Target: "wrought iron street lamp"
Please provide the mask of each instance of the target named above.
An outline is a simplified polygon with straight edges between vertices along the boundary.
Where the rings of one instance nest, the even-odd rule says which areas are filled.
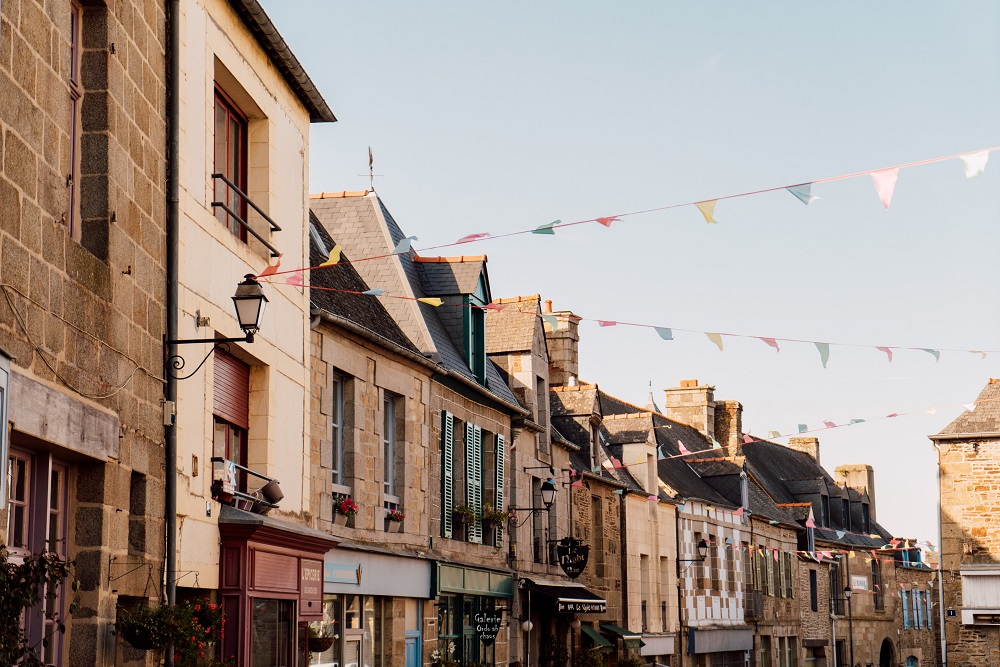
[[[852,666],[855,664],[854,659],[853,620],[853,617],[851,601],[852,593],[852,587],[849,585],[844,588],[844,595],[847,602],[848,611],[849,631],[850,663]]]
[[[699,555],[699,557],[694,559],[678,559],[678,562],[703,562],[707,557],[709,546],[705,539],[701,539],[696,547]]]

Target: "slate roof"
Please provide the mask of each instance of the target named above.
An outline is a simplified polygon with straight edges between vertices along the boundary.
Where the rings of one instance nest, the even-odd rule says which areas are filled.
[[[789,487],[806,480],[820,480],[832,491],[837,488],[836,493],[831,493],[831,498],[839,497],[842,493],[825,469],[807,454],[767,441],[758,440],[743,445],[742,449],[750,475],[776,504],[787,504],[802,503],[803,495],[798,495]],[[839,520],[832,520],[841,513],[831,506],[831,526],[823,526],[818,512],[814,512],[817,525],[814,536],[819,540],[872,549],[882,548],[892,535],[875,521],[871,521],[871,534],[880,535],[878,539],[846,531]],[[809,507],[784,508],[802,522],[808,515]],[[837,536],[838,528],[846,533],[842,538]],[[818,490],[806,495],[819,495]],[[852,518],[854,506],[852,502]],[[860,524],[860,514],[857,520]]]
[[[975,434],[996,433],[1000,432],[1000,379],[990,379],[988,383],[983,389],[976,400],[975,409],[971,412],[967,410],[956,418],[937,435],[942,436],[958,434]]]
[[[380,299],[370,296],[318,289],[312,289],[309,294],[312,305],[329,313],[348,320],[369,331],[413,352],[420,353],[381,304]],[[362,292],[369,288],[352,264],[341,264],[324,269],[315,269],[310,272],[310,284],[317,287]],[[310,210],[310,266],[317,266],[328,258],[329,251],[336,243],[319,222],[315,215]],[[347,260],[348,256],[341,254],[341,260]]]
[[[326,193],[311,196],[310,206],[321,224],[356,257],[380,257],[354,264],[362,278],[373,288],[383,288],[385,292],[422,298],[430,295],[424,292],[420,263],[414,262],[412,254],[390,255],[392,251],[406,236],[380,199],[373,193],[365,191],[354,193]],[[406,299],[390,299],[383,302],[383,306],[422,354],[429,356],[447,370],[478,384],[463,355],[449,334],[435,306]],[[518,401],[492,361],[486,359],[486,385],[483,390],[505,403],[518,406]]]
[[[502,311],[487,310],[486,315],[486,342],[488,354],[511,352],[528,351],[532,349],[537,327],[540,327],[539,312],[539,295],[510,299],[498,299],[493,302],[507,305]]]
[[[731,504],[742,505],[742,495],[740,475],[743,468],[732,459],[689,460],[689,465],[710,485]],[[794,525],[798,523],[796,516],[787,509],[777,506],[757,483],[749,478],[748,486],[749,510],[753,515]]]
[[[486,269],[486,256],[460,257],[452,258],[436,257],[432,258],[414,257],[414,262],[418,264],[422,287],[425,294],[433,296],[459,295],[472,294],[476,291],[479,279]]]

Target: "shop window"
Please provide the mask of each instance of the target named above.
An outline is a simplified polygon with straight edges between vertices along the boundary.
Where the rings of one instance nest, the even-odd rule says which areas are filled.
[[[309,653],[309,667],[339,667],[342,663],[342,648],[340,639],[343,634],[344,625],[342,601],[341,595],[326,593],[323,600],[323,615],[322,622],[317,630],[321,630],[326,636],[334,636],[338,638],[327,650],[320,653]]]
[[[252,602],[251,635],[251,667],[271,667],[275,665],[294,665],[295,613],[295,601],[289,600],[254,598]]]
[[[221,174],[233,184],[235,189],[220,178],[214,179],[214,201],[222,203],[229,211],[217,206],[215,212],[217,219],[228,228],[233,235],[245,242],[247,238],[246,228],[237,221],[233,214],[246,222],[247,218],[247,207],[245,198],[241,197],[235,188],[247,193],[247,152],[248,122],[246,116],[220,88],[216,86],[214,102],[214,173]]]

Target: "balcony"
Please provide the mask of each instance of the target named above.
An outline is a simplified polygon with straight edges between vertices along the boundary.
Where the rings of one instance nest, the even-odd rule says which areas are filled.
[[[762,619],[764,612],[764,596],[762,591],[753,589],[747,589],[745,593],[744,603],[745,619]]]
[[[214,182],[214,191],[219,193],[218,181],[224,183],[228,191],[240,199],[262,217],[268,223],[271,233],[281,231],[281,228],[234,183],[222,173],[214,173],[210,175]],[[230,205],[223,201],[214,201],[210,204],[215,211],[222,210],[235,222],[243,228],[246,232],[254,237],[259,241],[270,251],[271,257],[279,257],[281,253],[268,241],[249,225]],[[244,209],[243,205],[237,208]]]
[[[263,475],[222,457],[212,457],[213,468],[212,497],[219,502],[247,511],[265,515],[272,509],[276,508],[283,497],[278,480]],[[263,481],[262,487],[250,493],[239,490],[238,478],[244,478],[248,475]]]

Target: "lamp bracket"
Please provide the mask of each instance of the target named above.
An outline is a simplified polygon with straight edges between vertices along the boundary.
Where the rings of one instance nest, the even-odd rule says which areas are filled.
[[[200,369],[213,354],[215,350],[219,349],[228,354],[230,350],[230,342],[247,342],[253,337],[249,335],[245,338],[233,338],[165,341],[164,354],[164,365],[166,372],[175,379],[180,380],[188,379],[197,373]],[[191,373],[182,376],[175,372],[185,368],[186,360],[182,355],[178,354],[166,357],[170,345],[193,343],[206,343],[213,342],[212,347]]]

